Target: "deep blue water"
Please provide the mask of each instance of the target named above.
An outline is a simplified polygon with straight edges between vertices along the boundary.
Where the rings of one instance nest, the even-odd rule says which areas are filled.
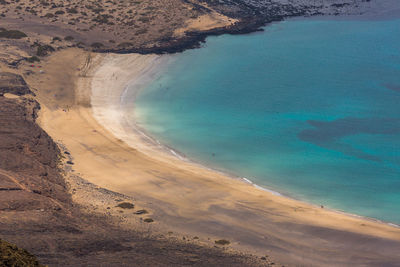
[[[190,158],[209,166],[248,178],[258,184],[298,199],[345,211],[400,224],[400,20],[375,21],[294,20],[271,25],[262,33],[240,36],[227,35],[209,38],[204,48],[185,52],[176,56],[175,60],[160,74],[159,78],[138,94],[135,111],[139,125],[163,143],[176,149]]]

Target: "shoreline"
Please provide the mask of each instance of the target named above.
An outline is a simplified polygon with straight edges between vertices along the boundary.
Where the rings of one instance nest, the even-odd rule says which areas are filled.
[[[187,50],[201,48],[202,44],[206,43],[207,38],[213,36],[218,36],[226,34],[233,35],[239,35],[250,34],[264,31],[267,26],[271,24],[289,20],[318,19],[337,20],[341,21],[352,20],[369,20],[396,19],[400,18],[400,8],[397,7],[395,0],[383,0],[379,5],[375,3],[371,6],[363,7],[361,13],[351,9],[347,11],[343,10],[339,11],[324,11],[307,7],[298,6],[293,10],[287,13],[283,12],[282,14],[272,12],[257,16],[233,17],[239,20],[229,25],[209,29],[197,30],[188,30],[185,36],[178,36],[167,38],[160,43],[156,45],[149,47],[116,48],[108,49],[99,48],[94,50],[94,52],[103,53],[130,54],[135,53],[145,55],[151,54],[164,55],[179,53],[183,52]]]
[[[121,115],[120,122],[123,129],[129,135],[136,135],[135,140],[122,136],[121,133],[114,130],[110,126],[111,119],[106,122],[103,119],[104,114],[98,114],[99,107],[104,105],[104,103],[93,103],[93,92],[97,90],[92,86],[92,94],[91,103],[94,117],[101,125],[115,136],[119,138],[133,148],[141,151],[150,156],[155,153],[165,154],[167,162],[172,157],[183,163],[190,164],[208,171],[214,172],[232,179],[237,180],[273,195],[282,197],[318,208],[320,205],[295,198],[290,196],[257,184],[248,178],[239,176],[232,173],[228,173],[221,170],[212,168],[204,165],[188,157],[183,153],[173,148],[162,143],[151,135],[144,129],[137,125],[133,117],[128,115],[126,108],[133,112],[136,97],[140,90],[144,90],[144,86],[148,85],[159,74],[159,70],[163,68],[163,64],[169,64],[168,58],[165,60],[166,55],[156,55],[150,65],[145,67],[145,70],[141,71],[139,77],[132,74],[129,82],[125,85],[123,90],[115,90],[112,92],[122,92],[119,97],[121,101],[120,104],[126,107],[120,109]],[[373,222],[376,222],[395,227],[400,229],[400,225],[391,222],[365,216],[336,209],[333,209],[324,207],[324,209],[336,213]],[[136,142],[141,139],[143,141],[139,146]],[[126,100],[130,100],[128,104],[123,104]],[[132,54],[139,57],[142,55],[136,54]],[[109,111],[110,109],[106,107],[105,110]],[[126,96],[129,92],[130,97]],[[154,61],[162,61],[159,63]],[[96,98],[98,96],[96,91]],[[144,80],[146,82],[140,82]]]
[[[173,232],[200,237],[202,241],[224,239],[230,240],[230,248],[249,252],[261,256],[267,254],[283,264],[295,264],[300,261],[306,264],[324,265],[349,263],[355,261],[361,263],[396,262],[400,259],[396,252],[400,247],[400,229],[391,226],[334,212],[282,196],[277,196],[259,189],[241,179],[235,179],[214,171],[205,169],[190,162],[184,162],[171,155],[166,156],[149,149],[147,144],[140,143],[143,137],[124,132],[129,125],[126,120],[118,121],[121,116],[119,104],[127,82],[133,79],[135,73],[140,76],[158,56],[152,55],[96,55],[87,68],[80,69],[75,82],[75,102],[66,112],[59,108],[44,107],[40,114],[40,124],[53,139],[63,144],[72,155],[74,173],[96,185],[134,198],[137,206],[148,210],[155,221],[150,227],[160,233]],[[96,109],[106,115],[111,124],[105,124],[106,128],[95,119]],[[126,136],[132,139],[127,142],[122,140]],[[134,142],[135,148],[128,146],[129,142]],[[116,129],[121,131],[114,135]],[[368,255],[366,258],[358,255]]]
[[[134,72],[129,82],[125,85],[123,90],[117,90],[120,94],[120,103],[121,107],[120,111],[121,119],[126,125],[123,130],[130,134],[136,135],[138,140],[143,140],[143,146],[137,147],[137,140],[133,141],[116,133],[111,130],[112,134],[119,137],[130,146],[138,149],[150,156],[154,153],[165,153],[168,157],[171,156],[183,162],[191,164],[209,171],[215,172],[221,175],[237,180],[250,185],[260,190],[265,191],[273,195],[286,198],[319,208],[320,205],[290,196],[290,194],[284,194],[254,182],[250,179],[246,177],[242,177],[230,172],[225,171],[207,166],[193,159],[189,158],[182,152],[164,144],[152,136],[143,128],[137,125],[135,118],[134,112],[136,98],[138,93],[142,90],[162,73],[162,69],[166,67],[168,64],[172,64],[173,59],[168,55],[154,56],[154,58],[146,68],[140,72],[139,78]],[[324,209],[336,213],[388,225],[400,229],[400,225],[393,222],[381,220],[381,219],[365,216],[337,209],[329,208],[324,205]],[[109,124],[100,118],[105,115],[96,114],[96,110],[104,103],[97,103],[93,105],[92,101],[93,115],[106,130]],[[94,90],[92,87],[92,95]]]

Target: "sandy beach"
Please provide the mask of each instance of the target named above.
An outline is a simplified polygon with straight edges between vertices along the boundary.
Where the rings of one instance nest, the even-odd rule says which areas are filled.
[[[347,265],[353,264],[386,265],[400,263],[400,229],[386,224],[328,210],[261,190],[245,182],[208,169],[189,161],[182,161],[146,137],[135,126],[132,111],[133,103],[121,101],[133,98],[135,91],[151,80],[160,68],[170,60],[169,56],[145,55],[103,55],[91,54],[75,49],[68,49],[51,55],[44,64],[44,73],[40,79],[47,81],[45,85],[38,79],[30,83],[49,87],[37,93],[42,106],[39,123],[54,140],[65,146],[72,156],[74,173],[96,185],[133,197],[138,207],[149,209],[153,222],[154,231],[165,232],[171,231],[200,237],[202,241],[225,239],[231,242],[230,247],[261,255],[267,254],[283,264],[296,265],[299,261],[304,265]]]

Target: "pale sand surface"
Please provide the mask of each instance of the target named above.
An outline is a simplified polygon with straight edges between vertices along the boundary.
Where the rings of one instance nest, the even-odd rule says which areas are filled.
[[[262,255],[268,254],[283,264],[324,265],[349,265],[353,263],[376,265],[400,264],[400,229],[381,223],[341,214],[263,191],[248,184],[189,162],[184,162],[151,143],[132,127],[131,116],[123,116],[131,107],[120,106],[121,96],[129,82],[136,81],[138,86],[154,75],[158,67],[168,61],[168,57],[132,55],[96,55],[86,62],[87,56],[83,51],[72,49],[54,54],[43,63],[44,74],[29,78],[31,83],[41,87],[38,97],[42,105],[39,122],[55,141],[62,143],[71,153],[74,163],[73,168],[76,174],[99,186],[134,197],[137,205],[150,210],[155,221],[154,226],[155,231],[171,231],[199,236],[202,240],[223,238],[233,242],[230,246]]]
[[[202,6],[211,12],[200,16],[196,18],[187,19],[182,27],[174,30],[174,36],[183,36],[185,32],[196,31],[204,31],[216,28],[229,26],[239,21],[238,19],[231,18],[215,11],[210,8],[206,3],[198,3]],[[187,8],[191,8],[190,6]]]
[[[214,11],[212,13],[199,16],[198,18],[193,19],[189,19],[185,22],[185,26],[181,28],[179,28],[174,31],[174,35],[177,36],[182,36],[187,31],[202,31],[209,30],[215,28],[228,26],[233,24],[238,21],[238,20],[227,17]]]

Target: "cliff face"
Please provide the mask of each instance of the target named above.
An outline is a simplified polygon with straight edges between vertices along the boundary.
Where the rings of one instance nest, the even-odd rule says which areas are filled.
[[[0,210],[18,211],[47,209],[59,209],[61,204],[57,203],[59,201],[66,203],[70,203],[70,198],[66,191],[66,186],[64,181],[58,170],[57,166],[59,157],[59,151],[57,146],[53,141],[35,122],[37,116],[37,112],[40,107],[36,101],[30,98],[19,98],[10,99],[3,96],[0,96],[0,189],[2,193],[0,200]],[[0,95],[10,93],[19,96],[29,94],[33,94],[23,78],[19,75],[11,73],[0,73]]]
[[[0,74],[0,96],[3,96],[5,92],[6,93],[10,93],[21,96],[22,95],[29,94],[33,94],[26,83],[24,79],[19,75],[13,73],[3,72],[1,73]]]
[[[46,221],[49,214],[62,214],[71,207],[71,200],[64,180],[58,169],[59,149],[53,141],[35,122],[40,105],[31,98],[16,98],[15,96],[33,94],[23,78],[19,75],[11,73],[0,73],[0,237],[15,241],[20,245],[31,250],[41,239],[34,236],[29,236],[35,228],[40,231],[45,231]],[[0,261],[8,266],[14,266],[9,264],[16,264],[15,266],[40,266],[35,257],[11,244],[1,240]],[[13,98],[5,98],[3,94],[13,94]]]
[[[22,211],[26,210],[57,209],[61,206],[57,202],[69,203],[69,197],[66,191],[66,186],[61,175],[59,173],[57,167],[59,151],[56,145],[52,140],[35,122],[36,116],[36,112],[39,107],[37,101],[26,99],[22,100],[8,99],[4,97],[0,97],[0,179],[2,195],[0,199],[0,210],[17,210]]]

